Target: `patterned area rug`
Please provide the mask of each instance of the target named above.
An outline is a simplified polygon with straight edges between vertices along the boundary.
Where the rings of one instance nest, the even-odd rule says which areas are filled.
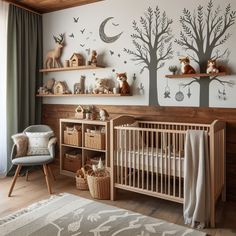
[[[165,236],[175,235],[178,236],[202,236],[207,234],[198,231],[150,217],[145,216],[137,213],[107,205],[66,193],[58,195],[50,197],[50,199],[38,202],[9,216],[0,219],[0,235],[19,236],[33,235],[36,236],[78,236],[76,235],[85,236],[155,236]]]

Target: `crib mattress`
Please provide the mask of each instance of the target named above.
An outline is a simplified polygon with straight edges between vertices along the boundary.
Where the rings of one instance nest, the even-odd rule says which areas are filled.
[[[136,151],[138,150],[118,150],[116,154],[115,152],[116,160],[115,165],[121,167],[126,168],[130,168],[142,171],[142,170],[155,173],[169,175],[179,177],[183,177],[184,175],[184,158],[181,153],[180,155],[176,153],[174,157],[174,153],[161,153],[161,150],[157,151],[156,149],[150,150],[152,149],[145,149],[142,151],[142,150]]]

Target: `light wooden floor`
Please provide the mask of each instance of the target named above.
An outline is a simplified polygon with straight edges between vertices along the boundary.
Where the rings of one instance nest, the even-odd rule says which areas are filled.
[[[18,177],[11,199],[6,196],[8,192],[12,178],[10,177],[4,179],[0,179],[0,217],[4,216],[26,206],[35,202],[49,197],[44,177],[43,172],[39,170],[29,175],[29,182],[25,182],[25,177]],[[139,194],[123,191],[119,191],[117,201],[101,201],[105,203],[137,212],[146,215],[161,219],[181,225],[183,225],[182,209],[182,205],[175,203]],[[209,229],[205,230],[209,235],[220,236],[227,236],[236,235],[236,203],[229,202],[223,203],[218,203],[217,216],[217,229]],[[66,192],[78,195],[86,198],[90,198],[89,192],[85,191],[78,191],[75,187],[75,183],[73,178],[62,176],[61,177],[58,172],[55,173],[57,180],[56,182],[51,181],[52,183],[53,193],[57,193]]]

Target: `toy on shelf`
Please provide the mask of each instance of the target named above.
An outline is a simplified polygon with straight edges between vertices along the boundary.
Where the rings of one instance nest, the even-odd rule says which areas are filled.
[[[182,74],[195,74],[196,72],[194,68],[190,65],[190,62],[189,57],[184,57],[179,59],[181,66],[181,70]]]
[[[174,75],[177,73],[178,69],[178,67],[176,66],[169,66],[169,71]]]
[[[107,119],[109,116],[108,112],[104,109],[100,109],[99,112],[100,120],[103,121],[107,120]]]
[[[206,73],[209,73],[207,74],[212,73],[219,73],[219,69],[217,67],[216,60],[214,59],[209,59],[207,64],[207,68]]]
[[[79,83],[75,83],[74,86],[74,94],[84,94],[85,92],[85,78],[86,78],[85,76],[81,76],[80,81]]]
[[[97,64],[97,54],[96,50],[92,50],[91,60],[89,61],[89,65],[91,65],[96,66]]]
[[[83,66],[84,64],[84,59],[82,55],[78,53],[75,53],[71,56],[70,61],[70,67],[74,67]]]
[[[41,87],[38,89],[38,93],[41,95],[51,94],[54,92],[52,91],[55,83],[55,79],[51,78],[53,79],[50,79],[44,83],[43,87]]]
[[[66,83],[67,82],[57,81],[56,81],[53,87],[53,94],[59,95],[64,94],[69,94],[72,92],[70,92]]]
[[[130,87],[127,81],[127,74],[125,73],[117,73],[117,80],[119,83],[119,93],[123,95],[131,94],[130,93]]]
[[[56,43],[56,45],[55,49],[48,51],[47,56],[46,54],[45,64],[45,68],[47,69],[59,67],[62,67],[60,60],[61,55],[61,51],[64,46],[64,35],[62,34],[60,34],[59,37],[57,37],[53,36],[54,39]]]
[[[108,83],[108,79],[106,79],[96,78],[95,81],[96,81],[95,88],[93,90],[93,94],[108,94],[112,93],[109,88]]]
[[[80,119],[84,119],[85,117],[85,113],[84,109],[80,104],[75,110],[75,118]]]

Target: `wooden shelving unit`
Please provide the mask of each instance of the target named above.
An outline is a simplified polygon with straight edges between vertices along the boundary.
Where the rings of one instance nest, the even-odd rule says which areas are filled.
[[[188,74],[181,74],[169,75],[165,75],[166,78],[186,78],[201,77],[207,77],[211,76],[210,77],[221,76],[225,76],[229,75],[225,72],[221,72],[219,73],[213,73],[207,74],[209,73],[204,73]]]
[[[41,69],[38,71],[44,73],[55,72],[67,71],[82,70],[89,70],[98,69],[105,68],[105,66],[98,65],[96,66],[88,65],[90,66],[86,66],[70,67],[55,68],[47,69]]]
[[[87,160],[88,160],[93,157],[98,157],[102,156],[105,162],[105,166],[110,166],[109,154],[110,152],[109,148],[110,144],[110,132],[109,121],[89,120],[85,120],[77,119],[71,118],[73,119],[60,119],[60,173],[68,176],[75,177],[75,172],[71,170],[67,168],[66,169],[64,164],[66,160],[66,153],[76,150],[81,154],[81,158],[82,166],[86,164]],[[95,129],[93,128],[100,129],[102,128],[105,129],[105,149],[98,149],[90,147],[86,147],[85,140],[85,136],[87,129]],[[67,144],[64,143],[64,130],[65,130],[67,126],[72,127],[75,125],[77,126],[81,126],[81,137],[82,142],[80,146],[76,146]],[[73,163],[73,160],[71,160],[71,165],[77,165],[78,162]],[[79,167],[75,166],[72,167],[79,170]]]
[[[132,96],[129,94],[124,95],[122,94],[58,94],[60,95],[56,94],[37,94],[36,97],[117,97],[128,96]]]

